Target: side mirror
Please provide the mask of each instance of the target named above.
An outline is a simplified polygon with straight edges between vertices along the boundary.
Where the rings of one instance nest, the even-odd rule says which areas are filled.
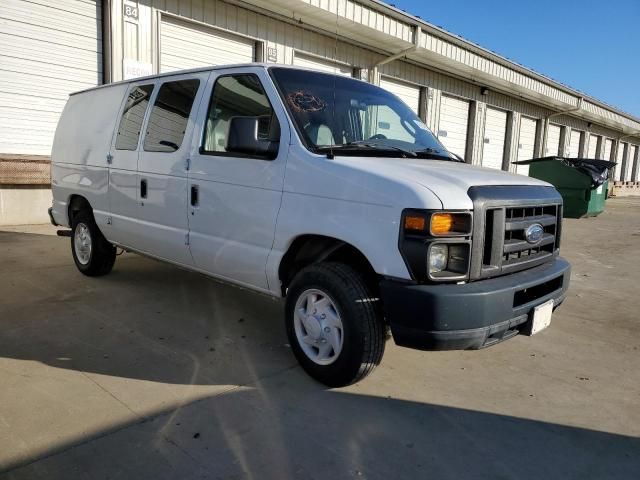
[[[273,159],[277,156],[279,141],[265,140],[258,138],[260,117],[238,117],[230,118],[226,151],[230,152],[264,157],[269,159]]]

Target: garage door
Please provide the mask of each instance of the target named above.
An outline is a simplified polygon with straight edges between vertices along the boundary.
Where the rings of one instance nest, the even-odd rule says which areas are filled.
[[[36,154],[49,155],[58,118],[70,93],[97,85],[102,79],[101,5],[100,1],[60,0],[55,2],[45,1],[1,0],[0,9],[0,153]]]
[[[458,155],[464,158],[466,153],[467,134],[469,113],[469,102],[467,101],[443,95],[441,98],[439,125],[437,136],[440,141],[449,151]]]
[[[560,145],[561,127],[557,125],[549,124],[548,131],[546,147],[545,156],[554,156],[559,155]]]
[[[620,143],[618,147],[616,158],[616,164],[614,172],[614,180],[620,180],[624,181],[625,177],[623,174],[623,168],[626,165],[623,165],[624,151],[624,144]]]
[[[613,140],[611,139],[605,139],[604,150],[603,154],[602,155],[602,159],[606,160],[610,160],[611,159],[611,155],[613,144]]]
[[[521,120],[518,147],[517,160],[519,161],[532,159],[534,156],[534,151],[536,127],[536,120],[525,117],[522,117]],[[529,165],[517,165],[517,170],[515,171],[519,174],[528,175],[529,169]]]
[[[589,139],[588,150],[587,158],[595,159],[597,150],[598,136],[594,135],[590,135]]]
[[[630,145],[628,160],[627,169],[627,178],[631,181],[637,181],[638,177],[638,173],[636,173],[635,179],[633,173],[634,166],[636,161],[640,163],[640,158],[637,157],[639,147],[635,145]]]
[[[502,169],[504,154],[505,137],[506,129],[507,113],[503,111],[491,108],[487,108],[486,113],[484,143],[482,161],[482,166],[497,169]]]
[[[160,72],[166,72],[212,65],[222,65],[253,62],[255,58],[255,41],[189,22],[183,22],[175,19],[163,18],[161,22],[160,53]]]
[[[419,113],[420,91],[419,87],[383,77],[380,82],[380,87],[396,95],[417,114]]]
[[[579,130],[572,130],[570,136],[569,150],[566,156],[572,158],[578,158],[580,145],[581,133]]]
[[[294,65],[330,73],[351,77],[353,74],[353,68],[348,66],[336,63],[329,60],[320,59],[297,53],[294,54]]]

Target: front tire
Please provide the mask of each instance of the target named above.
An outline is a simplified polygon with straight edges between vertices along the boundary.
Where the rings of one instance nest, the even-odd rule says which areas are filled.
[[[305,371],[313,378],[330,387],[341,387],[357,382],[369,374],[380,362],[384,352],[386,337],[384,322],[379,302],[361,274],[346,264],[329,262],[310,265],[297,274],[288,290],[286,304],[286,327],[289,341],[295,356]]]
[[[116,248],[105,239],[94,220],[93,215],[88,211],[84,210],[79,212],[73,217],[71,243],[72,255],[77,268],[83,274],[89,276],[100,276],[108,274],[112,269],[115,262],[116,254]]]

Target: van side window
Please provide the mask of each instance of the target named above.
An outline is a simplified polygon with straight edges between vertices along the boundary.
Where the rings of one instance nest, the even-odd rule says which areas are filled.
[[[115,148],[118,150],[137,150],[141,127],[144,117],[154,86],[152,85],[141,85],[139,86],[134,86],[130,89],[120,122],[117,135]]]
[[[144,150],[156,152],[173,152],[179,149],[182,143],[189,118],[200,81],[196,79],[165,82],[160,88],[151,112],[144,141]]]
[[[252,74],[225,75],[217,79],[213,91],[206,119],[201,149],[201,153],[224,155],[226,151],[230,120],[234,117],[258,117],[258,139],[275,141],[279,140],[280,134],[279,123],[258,77]]]

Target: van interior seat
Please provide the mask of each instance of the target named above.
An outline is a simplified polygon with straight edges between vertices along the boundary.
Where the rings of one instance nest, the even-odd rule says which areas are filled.
[[[327,125],[319,123],[310,123],[305,127],[305,131],[311,141],[317,146],[326,146],[335,145],[335,142],[333,134],[331,130]]]

